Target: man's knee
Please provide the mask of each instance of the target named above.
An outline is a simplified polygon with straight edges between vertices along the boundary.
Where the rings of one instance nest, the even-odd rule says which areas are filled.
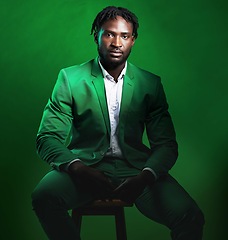
[[[193,206],[195,207],[191,208],[180,216],[172,223],[170,228],[172,232],[171,234],[173,238],[171,239],[185,239],[187,240],[189,239],[202,240],[203,228],[205,222],[204,215],[200,209],[199,210],[198,206]]]
[[[32,193],[31,198],[32,196],[32,203],[34,210],[38,209],[39,208],[45,209],[49,207],[49,208],[53,208],[57,206],[63,206],[67,199],[67,202],[70,197],[71,197],[71,192],[73,192],[75,188],[71,180],[67,174],[53,170],[46,175],[44,177],[38,184]]]
[[[185,224],[187,225],[191,223],[193,227],[194,226],[203,226],[205,221],[204,219],[204,215],[200,209],[196,204],[194,204],[190,206],[182,211],[179,212],[176,217],[176,221],[175,225],[178,224]]]
[[[58,196],[55,192],[48,189],[43,188],[38,186],[39,187],[35,188],[31,195],[32,203],[33,210],[38,214],[39,212],[41,215],[42,211],[44,214],[45,212],[50,210],[50,209],[58,207],[61,205],[61,201]]]
[[[204,225],[205,224],[205,220],[203,212],[199,209],[200,210],[196,213],[198,214],[195,214],[195,218],[193,218],[197,220],[195,221],[200,225]]]
[[[189,210],[191,211],[187,212],[183,219],[183,223],[188,225],[193,228],[199,228],[197,229],[203,228],[203,226],[205,222],[204,215],[202,211],[197,207],[197,208],[193,209],[195,210]]]
[[[45,195],[43,192],[36,189],[32,192],[31,196],[32,202],[33,211],[34,209],[35,211],[41,208],[42,209],[44,208],[42,207],[40,206],[44,206],[47,202],[48,204],[48,199],[47,201],[48,197],[46,193]]]

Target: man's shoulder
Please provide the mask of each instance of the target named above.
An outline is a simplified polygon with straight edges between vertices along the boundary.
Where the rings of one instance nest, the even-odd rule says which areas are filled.
[[[76,65],[69,66],[62,69],[61,71],[65,72],[68,75],[74,75],[80,73],[87,74],[91,74],[91,71],[93,63],[95,59],[91,59],[93,60],[90,60],[86,62]]]
[[[135,77],[143,77],[143,79],[160,79],[160,75],[159,77],[158,75],[154,73],[139,67],[131,63],[128,63],[128,67],[130,71],[134,76]]]

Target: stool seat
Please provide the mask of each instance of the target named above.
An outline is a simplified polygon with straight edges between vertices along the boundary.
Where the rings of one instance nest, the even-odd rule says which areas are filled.
[[[132,203],[128,203],[123,201],[119,199],[107,199],[105,200],[96,200],[91,203],[91,204],[81,207],[82,208],[95,207],[93,206],[100,207],[107,207],[111,206],[115,207],[113,206],[120,207],[130,207],[134,205]]]
[[[111,200],[96,200],[90,204],[85,206],[78,208],[72,210],[72,217],[75,223],[79,228],[80,231],[81,229],[82,217],[83,215],[87,216],[92,215],[90,216],[97,215],[111,215],[115,216],[116,232],[116,234],[117,240],[127,240],[126,227],[124,211],[124,207],[131,207],[134,205],[130,203],[127,203],[119,199],[113,199]]]

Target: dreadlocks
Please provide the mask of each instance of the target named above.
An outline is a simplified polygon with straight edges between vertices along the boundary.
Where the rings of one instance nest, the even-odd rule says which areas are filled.
[[[92,25],[91,32],[91,34],[99,32],[99,31],[104,23],[110,19],[115,19],[118,17],[116,16],[121,16],[123,18],[128,22],[132,23],[133,27],[133,35],[135,38],[136,39],[138,35],[138,34],[137,30],[139,26],[138,19],[135,14],[131,12],[127,9],[126,8],[111,6],[109,6],[105,8],[100,12],[98,13]]]

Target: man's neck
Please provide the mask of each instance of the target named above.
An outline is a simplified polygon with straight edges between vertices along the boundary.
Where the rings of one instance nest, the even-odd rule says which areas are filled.
[[[126,63],[127,62],[125,62],[120,65],[108,65],[104,63],[101,60],[101,63],[105,70],[113,77],[116,82],[117,82],[117,80],[120,74],[124,68]]]

